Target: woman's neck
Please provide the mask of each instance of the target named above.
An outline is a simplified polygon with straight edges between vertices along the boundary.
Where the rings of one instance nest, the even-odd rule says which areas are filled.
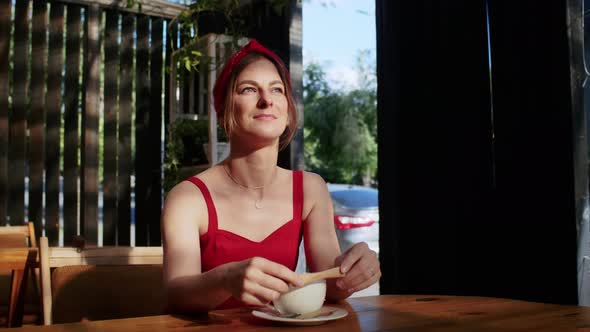
[[[278,157],[278,145],[271,145],[256,149],[248,149],[242,148],[239,143],[232,142],[230,155],[223,165],[230,174],[233,180],[244,186],[253,188],[258,187],[263,187],[271,183],[275,177]]]

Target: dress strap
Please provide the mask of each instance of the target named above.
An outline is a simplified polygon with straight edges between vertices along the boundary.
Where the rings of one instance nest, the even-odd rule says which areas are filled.
[[[301,170],[293,171],[293,216],[295,220],[300,220],[302,216],[303,202],[303,173]]]
[[[186,180],[196,185],[200,190],[205,200],[207,206],[208,216],[208,227],[207,234],[212,234],[217,231],[218,225],[216,209],[209,191],[207,187],[204,182],[200,179],[196,177],[192,176],[187,179]]]

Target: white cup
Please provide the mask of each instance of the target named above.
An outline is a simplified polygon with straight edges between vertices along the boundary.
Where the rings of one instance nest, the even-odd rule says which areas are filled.
[[[315,311],[320,309],[324,303],[326,292],[326,284],[325,280],[320,280],[301,287],[297,288],[281,295],[277,300],[273,301],[274,307],[282,314],[303,314]]]

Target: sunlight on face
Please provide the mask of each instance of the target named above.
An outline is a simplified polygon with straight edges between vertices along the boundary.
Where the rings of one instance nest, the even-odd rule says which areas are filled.
[[[285,92],[285,87],[275,66],[272,62],[265,58],[261,58],[245,67],[243,71],[238,75],[233,97],[238,127],[236,134],[239,136],[248,136],[262,141],[277,142],[287,125],[288,115],[288,104]]]

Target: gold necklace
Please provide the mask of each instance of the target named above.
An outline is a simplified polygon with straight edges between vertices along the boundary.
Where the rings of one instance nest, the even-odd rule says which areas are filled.
[[[236,184],[242,188],[246,190],[253,190],[251,191],[261,190],[261,197],[255,199],[255,208],[257,209],[261,209],[264,207],[262,203],[264,192],[262,191],[265,187],[267,185],[257,186],[251,187],[243,184],[233,177],[229,169],[226,164],[222,165],[222,166],[225,172],[232,181]],[[274,177],[274,173],[271,179],[270,183]],[[275,168],[275,175],[276,173],[276,166]]]

